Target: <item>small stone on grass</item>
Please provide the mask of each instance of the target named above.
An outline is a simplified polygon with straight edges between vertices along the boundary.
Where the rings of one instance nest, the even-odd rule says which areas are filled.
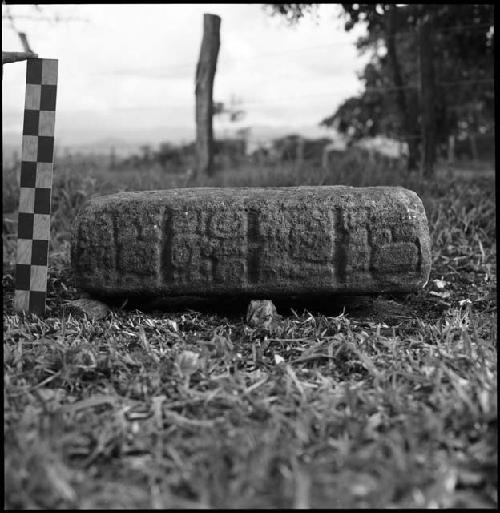
[[[277,312],[275,306],[271,300],[252,300],[250,303],[247,311],[246,322],[251,328],[258,328],[269,329],[275,321],[282,317]]]
[[[85,313],[90,318],[94,320],[100,320],[107,316],[111,310],[108,306],[100,301],[88,298],[83,298],[79,299],[66,302],[65,307],[66,312],[75,315],[83,316]]]

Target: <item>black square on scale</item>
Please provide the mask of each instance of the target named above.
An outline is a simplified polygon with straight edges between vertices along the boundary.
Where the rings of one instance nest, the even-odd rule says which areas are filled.
[[[48,248],[49,240],[33,240],[32,247],[32,251],[31,264],[34,265],[46,266],[47,264],[48,252]]]
[[[34,188],[36,184],[36,180],[37,166],[36,162],[22,161],[21,166],[20,187],[30,188]]]
[[[34,59],[27,59],[26,70],[26,84],[42,84],[42,63],[41,59],[36,58]]]
[[[51,189],[47,188],[35,188],[34,205],[34,213],[39,214],[50,214]]]
[[[57,86],[53,85],[42,85],[41,87],[40,106],[40,110],[45,111],[56,111],[56,100]]]
[[[29,307],[29,311],[40,316],[45,314],[45,310],[46,296],[46,292],[36,291],[31,291],[30,294]]]
[[[37,161],[45,163],[53,163],[54,137],[50,136],[38,136],[38,148]]]
[[[39,123],[39,110],[25,110],[24,113],[23,131],[23,135],[34,135],[34,136],[38,135]]]
[[[30,290],[30,280],[31,266],[28,264],[16,264],[16,268],[15,287],[18,290]]]
[[[33,239],[34,217],[34,213],[24,213],[20,212],[18,215],[18,238],[23,239]]]

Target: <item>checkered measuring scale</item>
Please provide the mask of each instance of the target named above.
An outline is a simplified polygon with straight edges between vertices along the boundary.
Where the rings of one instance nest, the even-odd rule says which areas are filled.
[[[20,181],[20,194],[18,220],[18,231],[14,307],[16,311],[24,311],[42,316],[45,312],[47,285],[48,253],[50,237],[50,214],[53,168],[55,115],[58,71],[58,59],[27,59],[26,72],[26,89],[22,144],[22,159]]]

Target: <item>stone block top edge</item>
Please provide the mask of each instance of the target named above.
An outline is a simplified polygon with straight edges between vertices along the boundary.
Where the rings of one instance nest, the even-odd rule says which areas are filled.
[[[180,187],[176,188],[134,191],[122,191],[104,195],[95,196],[89,201],[94,202],[98,202],[128,199],[145,199],[149,197],[151,200],[160,199],[167,197],[183,197],[187,198],[200,197],[213,197],[217,196],[222,197],[239,198],[275,194],[283,195],[285,198],[303,194],[307,195],[309,194],[328,195],[336,193],[347,193],[357,195],[361,195],[373,193],[383,194],[386,193],[393,194],[397,192],[416,197],[419,195],[414,191],[400,186],[381,186],[359,187],[340,185],[329,185],[325,186],[301,186],[279,187],[205,187],[184,188]]]

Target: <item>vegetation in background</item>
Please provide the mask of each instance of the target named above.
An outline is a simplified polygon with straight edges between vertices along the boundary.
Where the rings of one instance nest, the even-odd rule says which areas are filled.
[[[342,4],[342,16],[345,21],[345,28],[348,32],[360,23],[367,27],[367,35],[358,40],[357,47],[361,53],[370,53],[370,59],[360,76],[364,83],[364,91],[359,95],[348,98],[329,116],[320,123],[326,126],[334,126],[353,140],[381,134],[407,142],[409,149],[408,165],[411,170],[418,165],[421,128],[421,99],[418,94],[420,82],[418,27],[423,23],[429,24],[432,40],[436,92],[434,96],[436,124],[437,144],[446,145],[450,134],[460,138],[473,137],[494,137],[494,82],[493,78],[494,38],[494,4],[408,4],[402,5],[373,3],[375,4]],[[314,11],[316,4],[267,4],[271,12],[285,17],[295,24],[305,15]]]

